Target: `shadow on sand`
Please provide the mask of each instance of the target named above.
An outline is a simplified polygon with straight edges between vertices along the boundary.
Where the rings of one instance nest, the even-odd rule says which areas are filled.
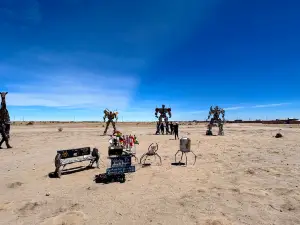
[[[179,162],[173,162],[175,163],[171,163],[171,165],[176,166],[181,166],[185,165],[185,163]]]
[[[142,168],[151,166],[151,163],[144,163],[143,165],[142,163]]]
[[[61,176],[62,175],[66,175],[79,172],[86,170],[95,169],[95,167],[85,166],[77,166],[79,167],[75,167],[68,169],[66,169],[62,170]],[[49,178],[58,178],[56,174],[54,172],[50,172],[48,175]]]

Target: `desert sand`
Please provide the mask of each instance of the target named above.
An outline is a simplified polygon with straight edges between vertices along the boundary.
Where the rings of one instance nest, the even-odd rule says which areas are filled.
[[[133,224],[144,225],[157,224],[172,225],[181,224],[214,225],[237,225],[241,224],[256,225],[295,225],[300,223],[300,127],[236,124],[224,124],[225,136],[205,136],[205,124],[180,126],[180,136],[189,136],[192,141],[192,149],[198,157],[195,165],[193,165],[193,155],[188,153],[188,167],[171,166],[174,156],[179,147],[179,141],[168,135],[154,136],[155,126],[139,124],[124,125],[119,123],[117,128],[125,134],[136,134],[140,143],[137,147],[137,158],[141,156],[152,142],[158,142],[163,164],[159,166],[158,161],[151,159],[152,166],[143,168],[136,163],[137,172],[126,175],[127,179],[125,183],[96,184],[93,180],[95,175],[105,172],[108,165],[107,154],[109,136],[101,136],[104,129],[101,124],[49,124],[28,126],[20,125],[11,127],[11,143],[14,149],[0,149],[1,162],[0,167],[0,224],[13,225],[60,225]],[[100,169],[91,169],[65,175],[60,178],[49,178],[48,174],[54,171],[54,158],[57,150],[81,147],[87,146],[99,148],[101,155]],[[277,139],[273,137],[280,128],[285,137]],[[88,162],[83,162],[65,167],[87,166]],[[58,133],[58,127],[63,127],[63,131]],[[217,133],[216,127],[213,132]]]

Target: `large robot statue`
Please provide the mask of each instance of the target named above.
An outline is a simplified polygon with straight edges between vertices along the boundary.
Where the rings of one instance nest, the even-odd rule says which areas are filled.
[[[4,141],[7,147],[8,148],[12,148],[9,143],[10,135],[10,125],[11,121],[10,120],[10,116],[6,106],[6,95],[9,93],[7,92],[0,92],[1,99],[0,118],[0,130],[2,138],[0,142],[0,149],[3,147],[1,147]]]
[[[104,110],[104,115],[103,119],[106,124],[106,127],[103,135],[106,135],[108,128],[110,124],[111,122],[115,133],[116,129],[115,122],[117,122],[118,118],[118,112],[116,111],[110,111],[107,109]],[[106,122],[106,118],[109,120]],[[116,121],[113,120],[116,119]]]
[[[223,126],[223,125],[225,121],[225,110],[216,106],[214,109],[211,105],[209,113],[207,121],[208,120],[209,120],[212,115],[213,117],[211,119],[209,124],[208,125],[208,130],[206,131],[206,135],[212,135],[212,127],[213,127],[215,123],[217,123],[219,128],[219,132],[218,135],[224,135]],[[222,115],[222,120],[220,117],[221,113]]]
[[[171,133],[169,131],[169,127],[167,114],[168,114],[170,119],[171,117],[171,108],[165,108],[165,105],[162,105],[162,108],[156,108],[155,111],[155,117],[157,118],[159,118],[156,134],[160,133],[159,132],[159,129],[163,119],[164,119],[164,120],[166,124],[166,132],[167,134]],[[160,116],[158,117],[158,113],[160,113]]]

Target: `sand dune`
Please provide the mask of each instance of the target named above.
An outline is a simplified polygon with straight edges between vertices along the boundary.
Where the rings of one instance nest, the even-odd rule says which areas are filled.
[[[205,124],[180,126],[180,136],[187,136],[192,139],[193,149],[198,158],[196,164],[192,166],[193,156],[189,155],[189,165],[185,167],[176,167],[171,165],[180,143],[168,135],[154,136],[154,128],[149,125],[120,125],[119,129],[124,133],[137,134],[140,144],[137,149],[137,157],[141,156],[152,142],[158,142],[163,163],[160,167],[157,160],[151,159],[152,166],[143,168],[138,164],[136,173],[128,174],[126,183],[96,184],[93,180],[95,175],[104,172],[108,164],[107,159],[108,136],[100,136],[103,131],[102,125],[76,124],[12,126],[12,143],[14,149],[0,149],[1,162],[0,167],[0,224],[48,225],[145,224],[158,224],[237,225],[241,224],[258,225],[295,225],[300,223],[300,129],[286,126],[275,126],[240,124],[228,124],[224,126],[225,136],[205,136]],[[60,179],[49,178],[48,173],[54,171],[54,158],[57,150],[84,146],[98,147],[101,154],[101,169],[86,170],[65,175]],[[271,137],[281,128],[285,138],[278,139]],[[88,161],[65,167],[86,166]],[[63,132],[58,132],[58,127],[63,127]],[[198,140],[201,144],[198,150]]]

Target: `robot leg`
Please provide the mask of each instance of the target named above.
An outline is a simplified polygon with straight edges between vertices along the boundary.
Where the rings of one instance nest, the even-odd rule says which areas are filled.
[[[163,116],[161,114],[159,117],[159,124],[163,123],[162,122]]]
[[[209,131],[212,131],[212,125],[210,124],[209,123],[207,127]]]
[[[5,132],[8,139],[10,139],[10,124],[6,124],[5,127]]]
[[[156,134],[157,136],[160,132],[160,127],[158,123],[156,125]]]
[[[116,129],[115,122],[113,121],[112,120],[112,125],[115,133]]]
[[[208,130],[211,131],[212,131],[213,125],[214,127],[214,122],[215,122],[213,118],[210,120],[210,122],[208,126]]]
[[[106,134],[111,121],[109,119],[106,123],[106,127],[104,133],[105,134]]]
[[[219,134],[217,135],[224,135],[223,126],[223,125],[220,121],[219,126]]]
[[[166,126],[166,134],[170,134],[169,129],[168,117],[166,115],[164,118]]]
[[[156,134],[160,134],[160,121],[159,123],[160,120],[158,116],[158,120],[156,125],[157,131],[156,129]]]
[[[210,122],[207,126],[207,128],[208,128],[206,132],[206,135],[213,135],[212,130],[213,124],[214,122],[212,118]]]
[[[160,129],[162,121],[162,117],[160,114],[157,128],[157,132],[155,133],[159,134],[160,133]]]

